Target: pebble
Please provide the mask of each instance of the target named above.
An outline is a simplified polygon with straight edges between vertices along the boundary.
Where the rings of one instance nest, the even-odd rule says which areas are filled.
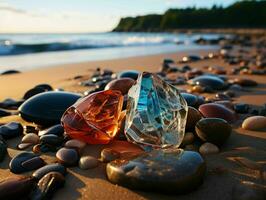
[[[82,152],[82,150],[86,147],[86,143],[80,140],[74,139],[70,139],[72,140],[68,140],[65,144],[64,146],[67,148],[73,148],[77,150],[79,151],[77,152]]]
[[[0,135],[5,139],[10,139],[16,137],[17,137],[23,134],[23,127],[20,123],[16,122],[10,122],[10,123],[0,126]]]
[[[35,184],[34,179],[30,177],[18,176],[14,176],[16,177],[11,177],[0,181],[0,199],[3,200],[17,200],[22,198],[20,197],[24,197],[27,198]]]
[[[3,161],[7,153],[7,145],[5,141],[0,139],[0,163]]]
[[[24,131],[26,134],[29,133],[38,133],[38,131],[39,131],[37,127],[28,125],[24,126],[23,127]]]
[[[22,138],[21,143],[27,143],[34,144],[38,144],[40,139],[39,140],[39,136],[34,133],[29,133],[27,134]]]
[[[131,78],[119,78],[121,79],[117,79],[113,80],[110,82],[105,86],[105,90],[110,90],[108,89],[114,90],[118,90],[124,95],[126,95],[131,87],[135,84],[135,80],[134,80]]]
[[[45,92],[46,90],[40,87],[36,87],[38,88],[33,88],[29,90],[24,94],[23,99],[26,100],[32,97],[32,96],[36,96],[34,95]]]
[[[186,146],[193,143],[195,139],[195,137],[193,133],[191,132],[186,132],[183,139],[181,146]]]
[[[22,150],[26,149],[34,144],[31,143],[21,143],[17,145],[17,148],[21,150]]]
[[[84,156],[80,158],[79,162],[79,166],[80,168],[85,170],[94,168],[98,166],[99,165],[99,161],[94,157],[90,156]]]
[[[204,118],[200,120],[199,120],[195,128],[197,136],[203,141],[208,142],[210,142],[219,146],[223,145],[228,139],[231,134],[232,130],[232,127],[225,120],[218,118]]]
[[[259,84],[255,81],[250,79],[239,78],[237,78],[233,80],[233,83],[236,84],[246,87],[251,87],[256,86]]]
[[[56,154],[56,159],[57,157],[58,162],[66,166],[73,166],[77,165],[79,158],[78,152],[74,149],[70,149],[66,148],[62,147],[64,148],[59,149]]]
[[[63,187],[65,183],[65,179],[63,175],[61,173],[55,172],[49,172],[39,180],[39,181],[33,192],[31,193],[30,198],[31,199],[36,199],[34,200],[41,199],[52,199],[53,195],[58,189]]]
[[[196,124],[202,117],[201,113],[196,109],[190,106],[188,106],[187,122],[186,123],[186,131],[193,131],[195,130],[195,126]]]
[[[219,148],[215,145],[211,143],[205,142],[207,143],[202,144],[199,149],[199,151],[202,155],[215,154],[219,153]]]
[[[249,105],[244,103],[238,103],[240,104],[235,104],[234,107],[235,112],[237,113],[244,114],[248,113],[249,109]]]
[[[63,136],[64,132],[64,129],[62,125],[61,124],[57,124],[55,125],[50,127],[46,129],[39,132],[38,135],[41,136],[51,134],[59,136]]]
[[[137,80],[138,76],[140,72],[135,70],[124,70],[126,71],[122,71],[118,74],[118,78],[131,78],[135,80]]]
[[[11,114],[11,112],[5,110],[0,108],[0,117],[10,116]]]
[[[81,96],[79,94],[66,92],[45,92],[36,95],[33,97],[27,100],[19,107],[19,111],[22,118],[27,121],[37,123],[35,124],[46,126],[57,124],[61,123],[60,122],[61,117],[67,108],[74,104]]]
[[[102,150],[101,153],[101,160],[104,162],[110,162],[116,159],[120,158],[120,153],[114,150],[109,148],[106,148]]]
[[[176,150],[162,151],[154,150],[148,153],[144,153],[134,158],[125,158],[116,160],[107,164],[106,169],[108,179],[114,184],[116,184],[133,189],[166,193],[168,194],[173,193],[187,193],[193,191],[202,183],[206,169],[206,165],[204,160],[198,152],[188,151],[177,149]]]
[[[210,87],[215,90],[216,90],[224,89],[225,85],[225,82],[220,78],[216,76],[212,75],[201,75],[203,76],[199,76],[192,79],[187,82],[191,85],[199,85],[203,87],[207,87],[206,86]]]
[[[33,177],[39,180],[44,176],[50,172],[58,172],[63,175],[67,174],[66,173],[66,169],[63,165],[56,163],[52,164],[46,165],[36,170],[32,175],[32,177]]]
[[[198,104],[198,97],[195,95],[188,93],[181,93],[182,96],[186,101],[188,105],[189,106],[196,107]]]
[[[244,120],[242,124],[242,128],[247,130],[258,131],[266,130],[266,117],[262,116],[251,116],[253,117],[249,117]]]
[[[43,144],[48,144],[54,146],[58,146],[62,144],[63,142],[63,138],[53,134],[44,134],[46,135],[42,135],[40,138],[40,142]]]
[[[22,101],[17,101],[13,99],[9,98],[5,99],[4,101],[0,102],[0,108],[9,109],[16,109],[24,102]]]
[[[22,152],[20,153],[14,157],[12,159],[9,164],[10,171],[17,174],[32,170],[37,169],[45,165],[45,162],[37,155],[31,152]],[[23,165],[24,163],[24,167]]]
[[[233,110],[229,109],[226,107],[222,105],[214,103],[206,103],[208,104],[204,104],[199,107],[199,111],[201,112],[204,117],[213,118],[221,118],[229,122],[230,123],[234,122],[236,120],[236,116]]]

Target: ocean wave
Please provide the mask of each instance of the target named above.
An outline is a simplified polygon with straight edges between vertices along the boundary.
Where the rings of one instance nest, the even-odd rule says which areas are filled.
[[[10,40],[4,40],[0,41],[0,56],[15,55],[46,52],[75,50],[88,49],[104,48],[113,47],[134,46],[147,45],[151,45],[167,43],[173,43],[176,41],[172,40],[166,39],[162,37],[144,37],[130,36],[132,37],[127,37],[120,40],[114,39],[113,42],[111,38],[100,40],[90,40],[92,41],[84,40],[80,40],[65,42],[60,42],[28,43],[14,43]]]

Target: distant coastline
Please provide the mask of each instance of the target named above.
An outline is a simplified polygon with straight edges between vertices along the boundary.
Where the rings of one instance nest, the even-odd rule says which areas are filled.
[[[225,8],[214,5],[211,9],[203,8],[196,8],[174,9],[169,9],[163,15],[153,14],[141,16],[121,18],[120,22],[113,30],[113,32],[181,32],[186,33],[190,32],[205,33],[236,33],[240,34],[244,33],[253,34],[264,34],[266,29],[266,1],[251,1],[243,1],[237,2]]]

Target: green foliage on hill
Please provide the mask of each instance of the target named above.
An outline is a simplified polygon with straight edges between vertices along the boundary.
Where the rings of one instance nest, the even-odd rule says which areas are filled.
[[[143,31],[161,31],[192,28],[192,29],[203,28],[266,28],[266,1],[257,1],[254,0],[250,1],[243,1],[237,2],[225,8],[216,6],[213,6],[211,9],[201,8],[169,9],[162,15],[147,15],[143,16],[131,17],[122,18],[117,27],[112,31],[136,31],[134,32]]]

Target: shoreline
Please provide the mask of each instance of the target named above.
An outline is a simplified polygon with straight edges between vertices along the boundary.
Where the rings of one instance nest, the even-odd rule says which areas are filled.
[[[216,52],[217,50],[212,49],[206,50],[194,50],[180,51],[172,53],[167,53],[143,56],[138,56],[116,59],[112,59],[97,61],[91,61],[65,64],[42,67],[20,72],[22,73],[7,75],[2,75],[0,79],[0,86],[1,90],[0,97],[0,101],[1,101],[8,97],[11,98],[20,99],[27,90],[33,87],[38,84],[45,83],[51,84],[54,88],[61,88],[75,92],[82,92],[86,90],[86,87],[79,86],[77,82],[79,81],[74,79],[75,76],[84,76],[83,78],[89,77],[91,71],[96,69],[97,67],[101,67],[103,69],[111,69],[117,72],[123,70],[129,69],[133,69],[143,71],[143,69],[153,72],[158,70],[164,58],[170,58],[176,60],[188,54],[192,54],[205,55],[211,52]],[[4,86],[8,85],[8,87]],[[20,84],[13,84],[18,83]]]

